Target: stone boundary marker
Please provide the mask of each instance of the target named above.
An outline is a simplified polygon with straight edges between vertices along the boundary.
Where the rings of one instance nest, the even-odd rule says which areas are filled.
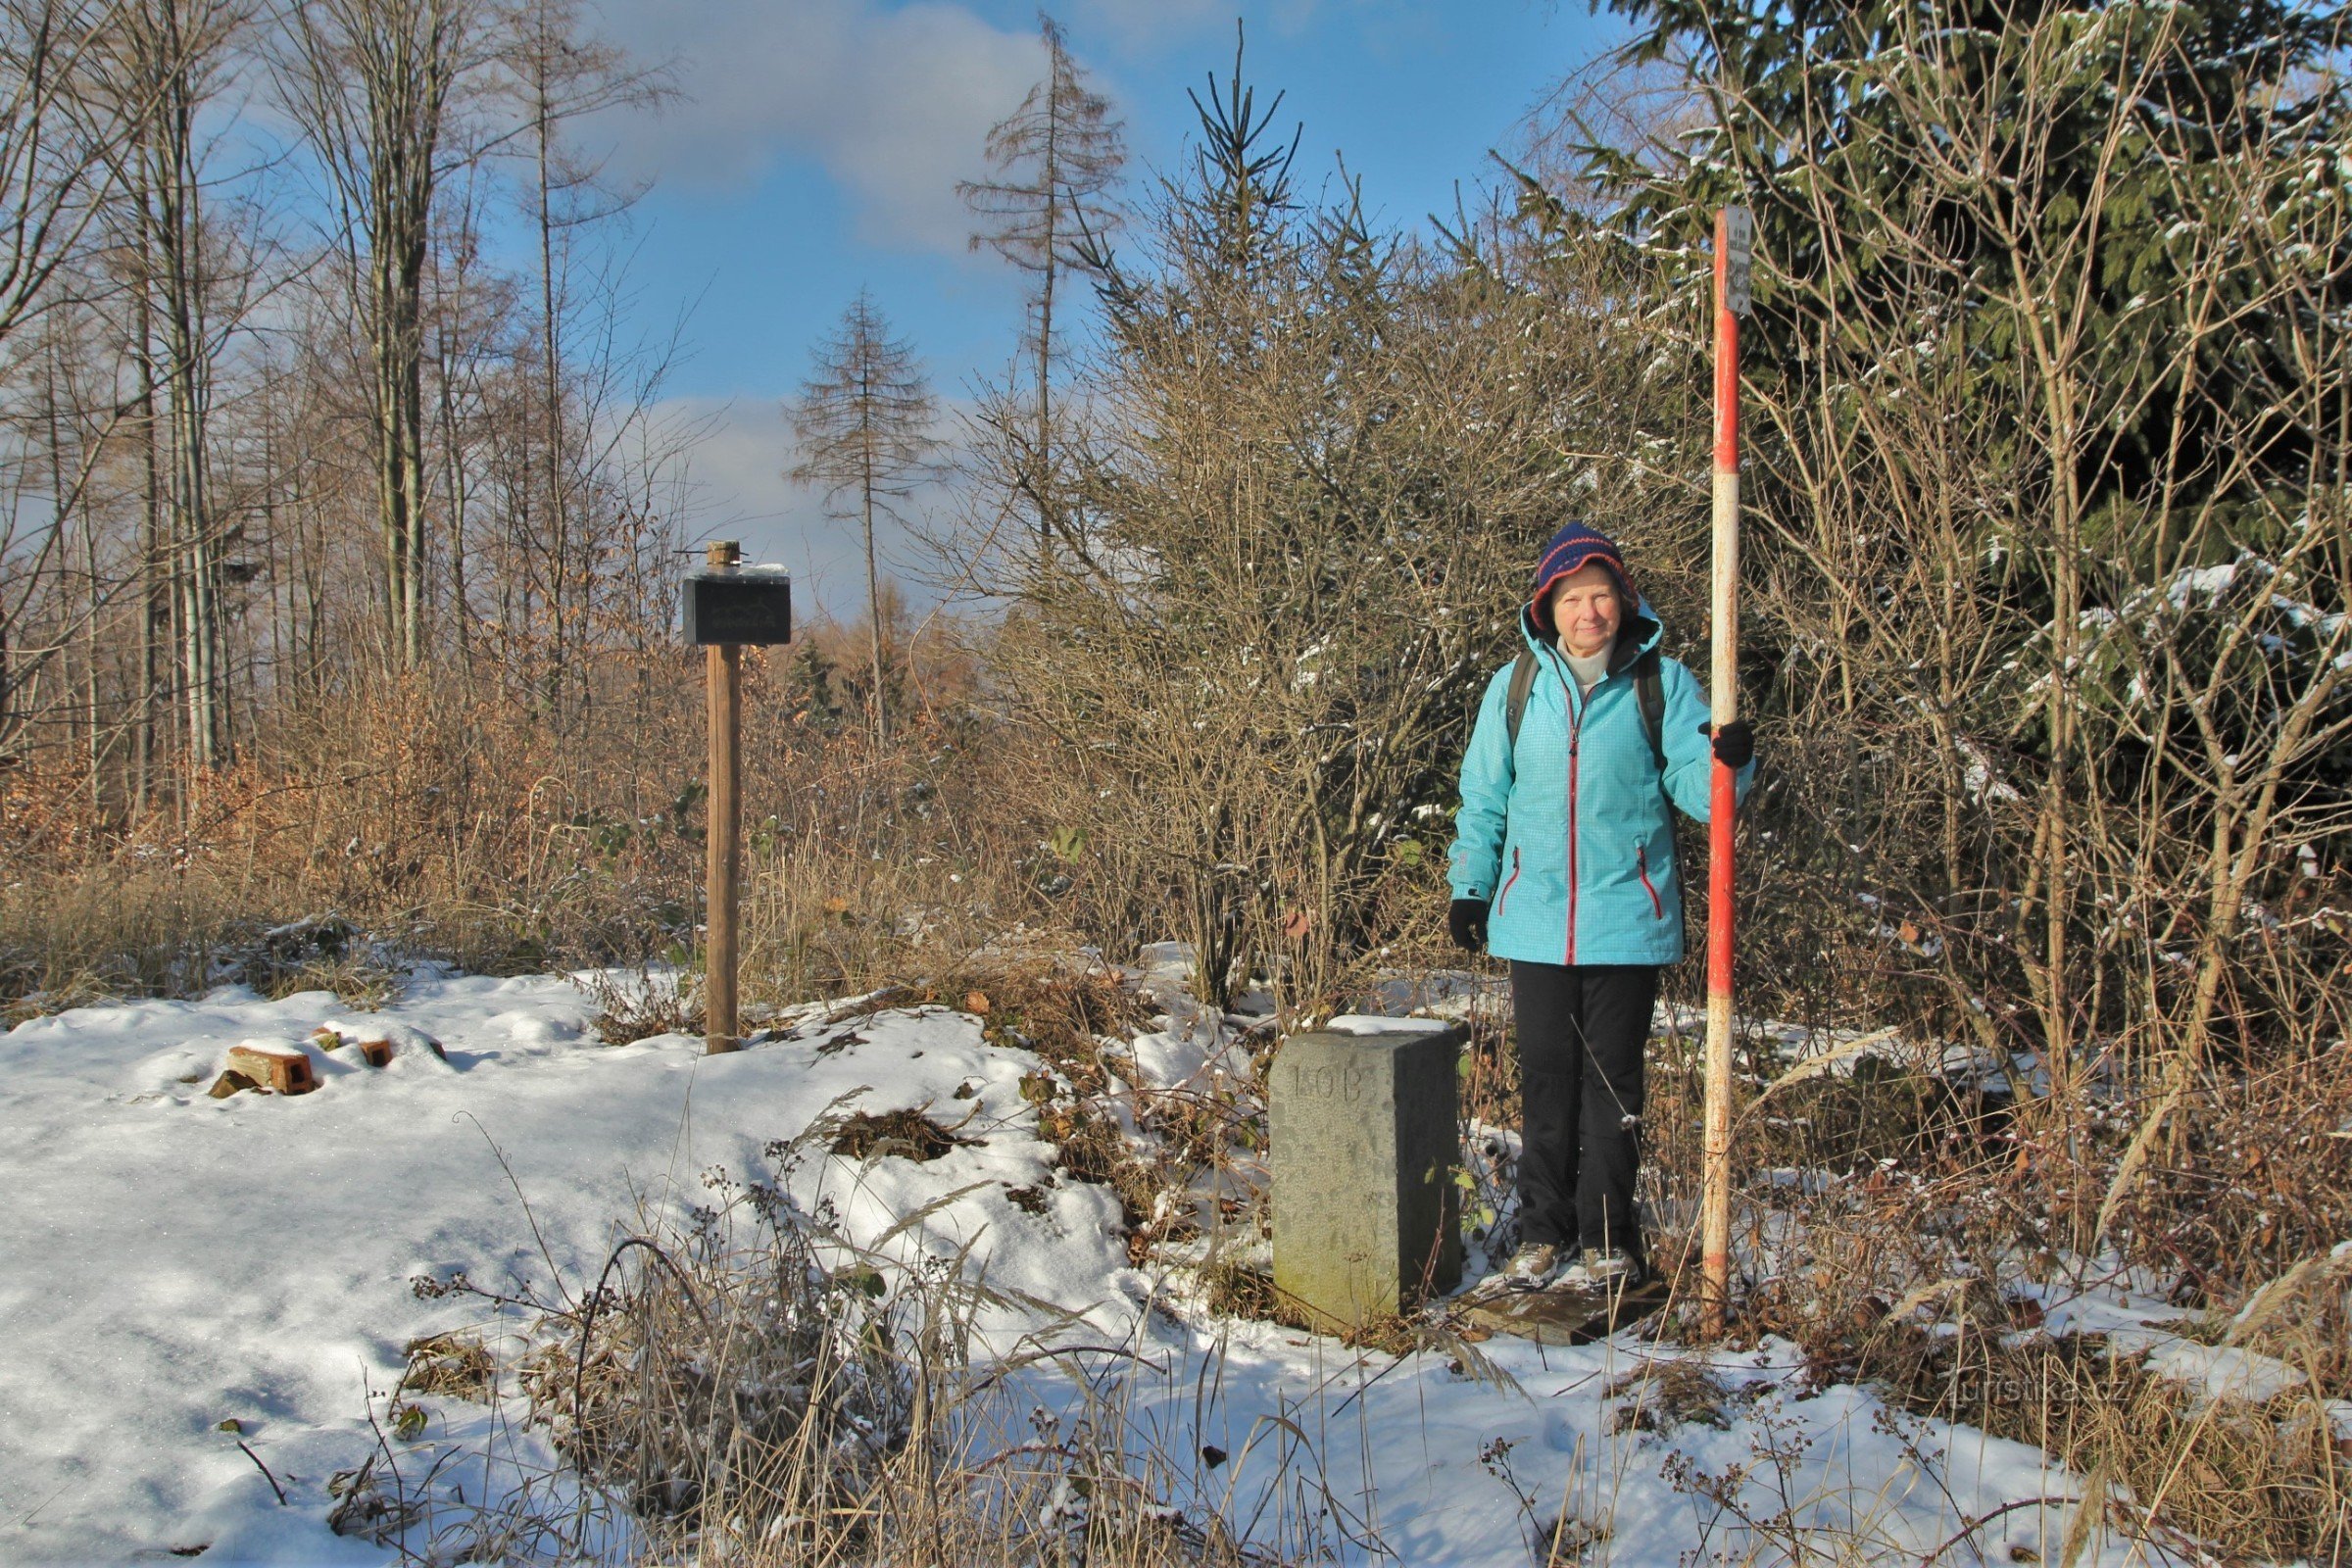
[[[1345,1331],[1408,1308],[1428,1293],[1447,1292],[1458,1282],[1461,1260],[1455,1171],[1459,1160],[1456,1061],[1468,1031],[1437,1020],[1347,1016],[1322,1029],[1286,1038],[1272,1064],[1269,1102],[1275,1285],[1321,1327]]]

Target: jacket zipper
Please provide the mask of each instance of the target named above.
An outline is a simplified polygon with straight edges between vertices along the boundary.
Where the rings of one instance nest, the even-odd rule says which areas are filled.
[[[1653,917],[1663,919],[1662,900],[1649,875],[1646,864],[1646,845],[1638,845],[1637,856],[1638,870],[1642,884],[1648,895],[1653,906]]]
[[[1512,854],[1512,870],[1495,896],[1493,912],[1496,917],[1501,914],[1504,901],[1520,873],[1520,849],[1514,846]]]
[[[1566,829],[1567,866],[1567,909],[1564,965],[1574,966],[1578,887],[1577,858],[1578,783],[1582,711],[1566,678],[1562,677],[1562,688],[1570,718],[1569,742],[1568,808]]]

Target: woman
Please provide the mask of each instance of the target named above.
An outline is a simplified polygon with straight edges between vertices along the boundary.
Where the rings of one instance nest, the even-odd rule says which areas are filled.
[[[1503,1271],[1511,1286],[1535,1290],[1556,1279],[1630,1288],[1644,1273],[1635,1199],[1645,1046],[1661,968],[1684,955],[1681,891],[1670,807],[1706,821],[1713,757],[1736,768],[1741,796],[1753,775],[1751,732],[1743,720],[1714,731],[1701,683],[1683,665],[1658,654],[1663,628],[1633,589],[1616,544],[1592,528],[1570,522],[1544,549],[1520,627],[1530,650],[1489,681],[1462,765],[1457,835],[1449,853],[1453,941],[1509,960],[1523,1107],[1518,1183],[1522,1244]]]

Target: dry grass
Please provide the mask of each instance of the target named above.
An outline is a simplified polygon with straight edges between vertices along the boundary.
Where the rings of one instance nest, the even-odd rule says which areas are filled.
[[[188,994],[212,982],[216,953],[231,945],[237,928],[257,925],[256,901],[235,879],[201,870],[188,872],[131,866],[110,875],[90,876],[33,867],[21,867],[0,896],[0,1002],[10,1021],[122,995]]]
[[[1739,1344],[1778,1335],[1803,1348],[1811,1384],[1876,1384],[1902,1409],[2034,1445],[2086,1481],[2092,1511],[2126,1534],[2241,1560],[2352,1561],[2352,1471],[2334,1437],[2327,1402],[2352,1394],[2344,1265],[2329,1255],[2352,1200],[2352,1167],[2332,1130],[2352,1108],[2352,1060],[2340,1051],[2260,1074],[2220,1075],[2178,1109],[2183,1145],[2204,1156],[2192,1165],[2165,1165],[2130,1192],[2111,1238],[2129,1250],[2092,1267],[2066,1244],[2075,1204],[2094,1205],[2114,1182],[2135,1118],[2127,1111],[2081,1119],[2067,1137],[2045,1105],[2018,1115],[2004,1102],[1888,1062],[1812,1078],[1747,1105],[1738,1134],[1747,1181],[1736,1207],[1735,1240],[1748,1272],[1733,1330]],[[2040,1300],[2111,1279],[2129,1259],[2175,1304],[2208,1309],[2182,1326],[2191,1337],[2275,1357],[2302,1381],[2262,1405],[2182,1387],[2095,1337],[2048,1334]],[[1689,1074],[1671,1059],[1647,1117],[1668,1148],[1651,1181],[1665,1198],[1687,1203],[1695,1161],[1682,1116],[1696,1108]]]
[[[496,1367],[491,1353],[478,1338],[455,1334],[442,1334],[411,1341],[404,1348],[406,1367],[401,1387],[408,1393],[488,1402],[495,1393]]]
[[[2097,1337],[2008,1336],[1984,1332],[1944,1337],[1908,1324],[1888,1327],[1857,1368],[1914,1413],[1954,1421],[2041,1448],[2084,1480],[2087,1495],[2113,1497],[2118,1522],[2129,1532],[2193,1541],[2235,1560],[2352,1561],[2352,1475],[2336,1443],[2326,1403],[2307,1387],[2258,1403],[2226,1395],[2216,1397],[2156,1374]]]
[[[1253,1540],[1237,1536],[1197,1449],[1161,1447],[1129,1413],[1130,1389],[1149,1369],[1098,1347],[1063,1351],[1039,1339],[982,1368],[966,1361],[978,1316],[1012,1304],[953,1267],[856,1247],[833,1224],[825,1201],[807,1210],[784,1195],[786,1180],[805,1159],[838,1146],[847,1122],[834,1115],[768,1152],[769,1167],[751,1180],[709,1177],[714,1197],[685,1227],[654,1226],[622,1242],[587,1298],[545,1309],[536,1348],[519,1358],[526,1425],[545,1431],[584,1494],[567,1497],[563,1476],[528,1477],[516,1494],[466,1506],[445,1492],[399,1482],[393,1443],[381,1446],[382,1464],[343,1478],[342,1528],[424,1559],[530,1541],[545,1560],[703,1561],[744,1568],[860,1564],[1102,1564],[1111,1568],[1256,1568],[1320,1558],[1345,1512],[1312,1476],[1279,1465]]]
[[[354,949],[438,956],[482,973],[536,972],[559,966],[691,966],[696,959],[704,860],[702,703],[680,656],[645,672],[611,670],[616,698],[563,730],[449,672],[365,680],[334,705],[282,715],[268,752],[205,780],[198,809],[125,822],[91,818],[80,777],[21,766],[0,777],[0,1004],[21,1015],[111,996],[194,994],[261,956],[260,986],[322,983],[359,997],[365,981],[318,954],[309,967],[252,951],[263,933],[287,922],[343,920],[365,936]],[[747,658],[744,980],[747,1002],[846,994],[947,967],[1022,920],[1053,922],[1060,908],[1039,862],[1050,825],[1032,821],[1016,760],[951,702],[880,752],[854,726],[832,731],[800,723],[780,702],[778,662]]]
[[[704,1010],[690,977],[641,966],[633,972],[590,971],[574,980],[598,1010],[594,1027],[599,1038],[609,1045],[624,1045],[666,1034],[698,1034],[704,1030]]]
[[[1213,1254],[1193,1272],[1202,1307],[1219,1317],[1265,1322],[1305,1333],[1332,1334],[1332,1326],[1278,1287],[1269,1273],[1228,1250]],[[1409,1315],[1373,1316],[1353,1329],[1336,1335],[1342,1346],[1401,1355],[1423,1347],[1425,1326]]]
[[[7,1022],[125,996],[198,994],[212,986],[239,982],[273,1000],[304,991],[331,991],[348,1006],[372,1009],[392,998],[400,981],[397,963],[352,923],[330,914],[280,923],[258,884],[212,866],[172,870],[130,864],[92,876],[31,870],[0,896],[0,1014]]]
[[[860,1159],[885,1156],[900,1156],[918,1163],[939,1158],[956,1147],[972,1143],[915,1108],[904,1108],[876,1114],[860,1111],[845,1117],[830,1146],[833,1153]]]
[[[1669,1432],[1687,1423],[1722,1429],[1729,1425],[1732,1396],[1705,1366],[1694,1362],[1673,1359],[1651,1359],[1610,1381],[1602,1397],[1619,1401],[1609,1421],[1612,1432]]]
[[[2352,1227],[2352,1052],[2341,1048],[2257,1071],[2217,1070],[2175,1110],[2178,1154],[2153,1163],[2118,1201],[2109,1253],[2093,1268],[2067,1245],[2076,1203],[2093,1210],[2112,1186],[2146,1102],[2116,1092],[2070,1125],[2059,1105],[2030,1104],[1879,1054],[1759,1094],[1786,1070],[1771,1036],[1742,1041],[1734,1246],[1742,1271],[1730,1338],[1745,1348],[1775,1336],[1803,1349],[1810,1385],[1872,1384],[1901,1409],[2040,1446],[2095,1489],[2092,1513],[2123,1534],[2223,1560],[2352,1561],[2352,1455],[2335,1437],[2328,1401],[2352,1397],[2352,1298],[2331,1249]],[[2097,1340],[2043,1332],[2041,1297],[2095,1286],[2129,1263],[2158,1282],[2158,1301],[2208,1309],[2178,1326],[2189,1336],[2274,1357],[2304,1380],[2262,1405],[2182,1387]],[[1651,1237],[1653,1265],[1668,1277],[1693,1278],[1686,1228],[1698,1193],[1699,1040],[1671,1031],[1652,1046],[1643,1200],[1664,1223]],[[1611,1391],[1621,1431],[1725,1420],[1724,1395],[1702,1373],[1664,1360]],[[1477,1020],[1463,1080],[1467,1114],[1506,1126],[1517,1117],[1507,1020]],[[1218,1280],[1219,1304],[1252,1316],[1279,1313],[1245,1271]],[[1678,1335],[1696,1333],[1696,1310],[1684,1298],[1667,1316]],[[1841,1546],[1823,1540],[1804,1552],[1836,1559]]]

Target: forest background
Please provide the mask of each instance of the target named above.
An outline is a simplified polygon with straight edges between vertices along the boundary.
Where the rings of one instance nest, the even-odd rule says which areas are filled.
[[[2352,808],[2348,129],[2341,12],[2324,5],[1782,5],[1619,0],[1636,44],[1562,89],[1505,161],[1501,195],[1409,229],[1374,221],[1348,178],[1308,187],[1272,84],[1253,89],[1246,51],[1201,91],[1186,156],[1156,173],[1129,167],[1114,109],[1046,23],[1047,70],[963,191],[976,242],[1021,272],[1033,306],[1004,374],[943,421],[913,353],[867,299],[817,351],[783,453],[857,532],[896,506],[926,546],[927,592],[969,607],[919,618],[877,570],[861,616],[748,661],[749,992],[781,1001],[942,973],[1014,930],[1118,960],[1168,935],[1192,942],[1211,999],[1264,986],[1293,1021],[1345,1006],[1381,973],[1439,964],[1452,776],[1474,692],[1508,654],[1531,548],[1569,513],[1620,536],[1686,658],[1705,640],[1708,216],[1726,200],[1755,208],[1759,269],[1747,362],[1749,537],[1742,677],[1768,768],[1743,825],[1742,981],[1752,1011],[1823,1026],[1888,1026],[1967,1052],[2011,1083],[2035,1245],[2144,1255],[2226,1293],[2351,1234],[2347,813]],[[20,1015],[113,992],[200,990],[299,919],[485,970],[695,961],[703,783],[698,663],[673,633],[694,432],[657,416],[662,352],[627,350],[592,236],[622,199],[571,134],[583,116],[668,90],[560,0],[9,0],[0,7],[0,518],[1,995]],[[333,220],[309,231],[207,172],[233,80],[267,111]],[[527,214],[536,266],[492,266],[478,224],[493,198]]]

